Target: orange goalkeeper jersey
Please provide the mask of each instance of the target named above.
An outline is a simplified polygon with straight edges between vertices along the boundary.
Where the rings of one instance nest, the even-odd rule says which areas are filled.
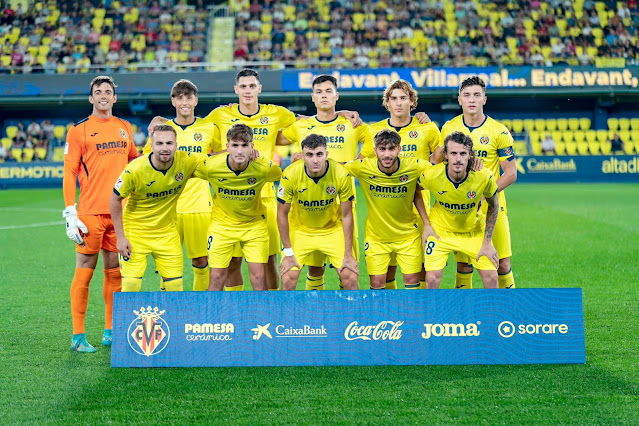
[[[132,139],[131,123],[113,116],[108,119],[102,119],[92,115],[79,122],[68,131],[65,148],[63,190],[65,206],[74,205],[76,197],[76,181],[80,184],[80,194],[78,206],[78,214],[110,214],[109,202],[115,182],[130,160],[139,155]]]

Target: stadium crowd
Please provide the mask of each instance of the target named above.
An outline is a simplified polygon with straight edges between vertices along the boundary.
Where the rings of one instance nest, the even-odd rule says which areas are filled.
[[[253,0],[236,13],[234,62],[240,67],[259,61],[261,67],[335,68],[518,65],[550,66],[555,65],[631,64],[636,62],[639,51],[638,35],[639,9],[636,1],[550,0],[502,1],[468,0],[461,1],[441,0],[414,2],[404,0],[365,2],[346,0],[311,0],[287,1]],[[197,66],[177,67],[179,63],[207,62],[208,21],[211,15],[201,4],[196,9],[171,0],[146,2],[140,0],[110,1],[107,8],[92,0],[31,2],[26,10],[21,4],[14,9],[4,0],[0,4],[1,71],[17,73],[87,73],[92,65],[99,72],[126,72],[143,68],[148,71],[197,70]]]
[[[205,60],[207,46],[206,33],[208,18],[206,10],[177,5],[173,6],[171,1],[160,1],[146,2],[139,0],[106,2],[110,5],[106,8],[93,0],[78,1],[31,2],[26,9],[20,4],[14,9],[5,1],[0,2],[0,39],[2,46],[0,71],[7,73],[87,73],[91,69],[107,73],[133,71],[138,69],[153,70],[177,70],[176,63],[197,63]],[[179,70],[198,70],[197,65]]]

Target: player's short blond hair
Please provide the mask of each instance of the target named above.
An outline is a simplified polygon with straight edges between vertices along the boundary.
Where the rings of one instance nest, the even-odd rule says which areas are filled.
[[[407,80],[399,79],[393,81],[384,91],[382,104],[386,110],[390,111],[389,103],[391,94],[393,90],[398,89],[402,90],[408,95],[411,102],[411,111],[417,108],[418,100],[418,93]]]
[[[177,137],[177,133],[175,129],[171,126],[167,124],[159,124],[154,126],[151,133],[151,137],[152,139],[156,132],[170,132],[174,134],[176,138]]]

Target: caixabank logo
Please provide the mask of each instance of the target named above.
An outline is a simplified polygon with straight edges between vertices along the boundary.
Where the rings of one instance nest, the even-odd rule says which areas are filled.
[[[133,313],[137,316],[130,325],[128,331],[128,342],[130,347],[137,353],[148,357],[156,355],[165,349],[170,339],[170,330],[168,324],[162,317],[166,311],[160,311],[158,307],[152,308],[149,305],[147,308],[141,307],[140,311],[134,310]]]
[[[256,327],[251,329],[253,333],[253,340],[260,340],[263,336],[270,339],[277,338],[322,338],[329,337],[325,326],[323,325],[316,327],[307,324],[296,326],[291,326],[280,324],[276,325],[273,329],[273,334],[270,329],[271,323],[263,325],[256,324]]]

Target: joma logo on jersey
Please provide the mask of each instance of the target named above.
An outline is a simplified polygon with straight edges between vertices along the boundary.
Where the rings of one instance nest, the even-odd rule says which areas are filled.
[[[460,323],[456,324],[443,323],[445,324],[424,324],[425,328],[425,332],[422,333],[422,338],[427,340],[433,337],[475,337],[480,335],[480,331],[478,329],[479,322],[475,323],[465,324]]]
[[[147,198],[159,198],[174,194],[179,193],[182,187],[182,185],[180,185],[175,188],[174,188],[164,191],[152,193],[147,193]]]
[[[198,142],[201,142],[203,140],[203,136],[200,132],[194,134],[194,140]]]
[[[146,308],[141,307],[140,311],[132,311],[137,317],[132,322],[129,327],[128,334],[128,342],[131,348],[137,353],[148,357],[157,354],[166,348],[170,337],[170,330],[168,325],[165,320],[161,317],[166,311],[159,311],[158,306],[152,309],[150,306]]]
[[[269,121],[268,117],[264,116],[263,115],[260,119],[260,123],[264,125],[265,125],[269,123]]]
[[[249,178],[248,177],[247,183],[250,185],[255,185],[257,183],[257,179],[253,177]]]
[[[378,185],[372,185],[372,183],[369,187],[369,190],[374,192],[385,193],[407,193],[408,189],[406,186],[390,186],[390,187]]]
[[[331,185],[326,188],[326,193],[330,195],[331,195],[335,194],[336,190],[337,189],[333,186]]]
[[[413,152],[417,151],[417,145],[413,144],[407,144],[401,146],[401,151],[407,152]]]
[[[310,201],[300,200],[298,198],[298,204],[304,207],[325,207],[331,205],[334,201],[334,199],[324,200],[314,200]]]
[[[336,130],[339,132],[344,132],[346,128],[344,124],[337,124],[336,126]]]
[[[404,324],[404,321],[382,321],[376,325],[359,326],[357,321],[353,321],[346,329],[343,336],[348,340],[400,340],[403,331],[399,328]]]
[[[400,176],[399,181],[400,179],[400,182],[404,183],[408,181],[408,175],[404,175]]]
[[[480,143],[483,145],[487,145],[489,142],[489,138],[485,136],[482,136],[480,139]]]
[[[249,189],[241,190],[233,189],[219,188],[218,193],[222,195],[246,196],[256,195],[255,189]]]
[[[181,146],[177,148],[181,151],[185,151],[191,153],[201,153],[202,151],[202,147],[198,146]]]
[[[184,177],[183,173],[182,172],[178,172],[175,176],[175,180],[178,182],[182,181]]]
[[[128,136],[125,130],[124,129],[120,129],[119,132],[121,137],[125,139],[129,138],[128,137]]]
[[[477,195],[478,194],[474,191],[472,190],[467,193],[467,198],[471,199],[475,199]]]
[[[410,131],[409,134],[409,138],[414,139],[418,137],[418,132],[416,131]]]
[[[462,204],[454,203],[446,203],[439,201],[438,202],[439,204],[447,209],[454,210],[463,210],[475,208],[476,204],[475,202],[469,203],[460,203]]]
[[[127,148],[128,144],[126,141],[111,141],[113,142],[108,142],[96,144],[96,147],[97,151],[108,149],[121,148]]]

